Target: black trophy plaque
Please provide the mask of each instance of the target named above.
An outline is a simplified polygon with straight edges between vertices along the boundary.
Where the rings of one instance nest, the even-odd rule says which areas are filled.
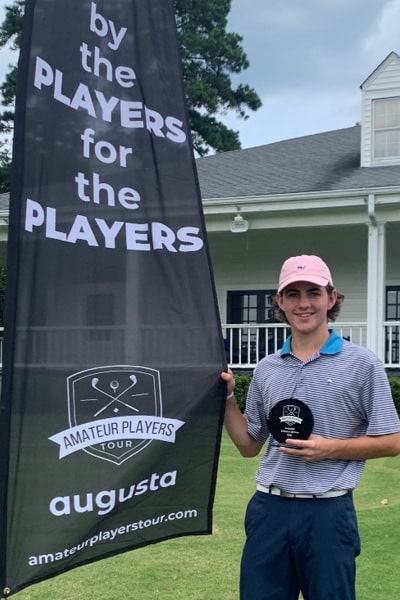
[[[288,438],[293,439],[308,439],[314,427],[314,418],[311,410],[303,401],[293,398],[289,398],[276,403],[271,410],[267,421],[270,432],[279,445],[283,445]]]

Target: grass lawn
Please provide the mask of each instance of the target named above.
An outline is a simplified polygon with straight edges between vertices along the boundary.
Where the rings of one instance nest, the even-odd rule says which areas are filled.
[[[212,536],[192,536],[168,541],[149,546],[81,567],[21,591],[15,597],[19,600],[123,600],[130,598],[139,598],[143,600],[238,600],[238,570],[242,546],[244,541],[243,520],[246,504],[254,489],[254,475],[259,459],[242,459],[225,434],[223,439],[214,514],[214,532]],[[356,493],[356,498],[363,549],[358,561],[358,600],[395,600],[400,597],[400,554],[399,550],[400,514],[400,457],[369,461],[361,483]]]

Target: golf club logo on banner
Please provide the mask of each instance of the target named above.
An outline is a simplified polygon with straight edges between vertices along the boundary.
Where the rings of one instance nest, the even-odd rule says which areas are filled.
[[[159,371],[145,367],[115,365],[95,368],[78,372],[67,377],[68,409],[68,418],[70,427],[48,438],[60,446],[59,459],[81,450],[97,458],[119,465],[143,450],[154,440],[175,443],[175,433],[185,422],[163,417]]]

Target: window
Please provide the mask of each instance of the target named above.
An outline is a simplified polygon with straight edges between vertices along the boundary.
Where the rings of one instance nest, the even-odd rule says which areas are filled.
[[[393,157],[400,157],[400,98],[391,98],[387,99],[374,100],[373,105],[374,129],[374,159],[383,159]]]
[[[273,290],[267,291],[242,291],[228,292],[228,308],[227,313],[228,323],[264,323],[273,317],[272,298],[277,291]]]
[[[400,286],[388,286],[386,289],[386,310],[385,321],[400,321]],[[393,325],[391,326],[386,326],[386,362],[391,363],[399,363],[399,335],[400,325]]]
[[[225,342],[228,356],[228,362],[241,363],[255,363],[265,355],[273,352],[282,346],[285,333],[284,329],[247,327],[228,328]],[[234,291],[228,292],[227,301],[227,324],[235,324],[233,325],[275,323],[279,322],[274,316],[274,311],[272,303],[276,290],[257,290],[255,291]]]

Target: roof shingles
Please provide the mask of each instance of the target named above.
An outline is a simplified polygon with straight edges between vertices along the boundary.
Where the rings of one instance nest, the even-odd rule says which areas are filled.
[[[301,137],[247,149],[222,153],[200,158],[196,162],[203,199],[223,198],[247,196],[302,193],[400,185],[400,166],[360,168],[360,144],[361,126],[357,125],[353,127]]]

